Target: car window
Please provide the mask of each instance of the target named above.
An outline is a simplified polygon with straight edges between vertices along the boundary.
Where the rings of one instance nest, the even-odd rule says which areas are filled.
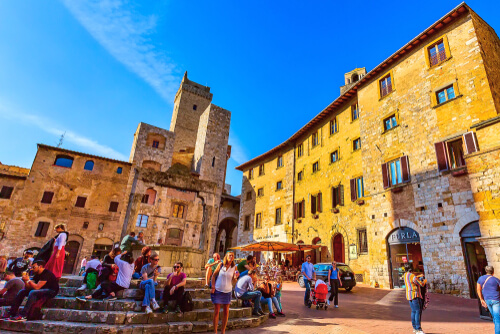
[[[338,269],[342,272],[353,273],[353,272],[350,267],[346,266],[337,266]]]
[[[323,265],[318,265],[318,269],[315,268],[317,272],[318,271],[328,271],[330,267],[330,265],[329,265],[321,264]]]
[[[315,265],[313,266],[315,271],[318,271],[318,265]]]

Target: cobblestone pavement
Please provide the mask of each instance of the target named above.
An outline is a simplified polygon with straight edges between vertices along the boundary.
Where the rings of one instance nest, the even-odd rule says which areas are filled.
[[[228,331],[228,333],[263,334],[267,333],[274,334],[294,333],[301,334],[334,334],[347,333],[351,334],[378,333],[388,334],[393,333],[412,333],[410,314],[410,308],[402,290],[395,290],[375,289],[367,286],[359,285],[350,292],[341,291],[339,295],[339,308],[330,307],[327,311],[306,308],[303,304],[304,289],[300,288],[297,283],[285,283],[282,298],[283,310],[286,314],[286,318],[269,319],[262,327],[251,329]],[[424,311],[422,318],[422,326],[426,334],[457,333],[494,333],[493,322],[479,319],[477,301],[445,295],[431,294],[429,308]]]

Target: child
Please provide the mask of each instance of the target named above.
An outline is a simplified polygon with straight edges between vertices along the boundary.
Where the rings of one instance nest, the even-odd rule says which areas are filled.
[[[281,276],[280,275],[277,279],[276,292],[276,297],[278,301],[280,307],[282,310],[281,297],[281,293],[283,284],[283,280]]]

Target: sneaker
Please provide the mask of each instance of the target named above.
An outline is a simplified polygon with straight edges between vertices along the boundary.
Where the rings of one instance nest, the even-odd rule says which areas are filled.
[[[157,311],[160,307],[155,299],[153,299],[155,298],[151,299],[151,305],[152,309],[156,311],[156,309]]]
[[[327,305],[330,306],[330,302],[327,298]]]
[[[255,311],[253,311],[252,314],[252,316],[257,316],[258,317],[262,315],[258,312],[256,311]]]
[[[87,289],[87,285],[85,284],[84,283],[81,287],[76,290],[77,291],[82,291]]]
[[[146,306],[145,311],[146,314],[149,314],[153,312],[153,311],[150,306]]]
[[[75,298],[77,299],[76,300],[80,301],[81,302],[86,302],[88,299],[85,298],[85,296],[79,296]]]
[[[179,305],[177,305],[175,309],[175,313],[182,313]]]
[[[9,321],[14,322],[23,322],[27,320],[27,318],[20,315],[18,315],[16,316],[11,317],[10,316]]]
[[[416,334],[425,334],[423,330],[419,329],[421,330],[417,330]]]
[[[281,317],[285,317],[285,314],[282,312],[277,312],[277,315]]]
[[[335,304],[335,308],[338,308],[340,306],[336,305]]]
[[[117,297],[115,296],[109,296],[105,298],[102,300],[108,301],[112,301],[117,300]]]
[[[262,311],[264,310],[261,309],[257,312],[262,316],[266,314],[266,313]]]
[[[276,319],[276,315],[273,313],[269,313],[269,318]]]

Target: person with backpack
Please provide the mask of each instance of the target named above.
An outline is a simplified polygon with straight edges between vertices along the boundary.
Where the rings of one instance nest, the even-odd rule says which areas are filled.
[[[483,307],[487,308],[492,316],[495,328],[495,334],[500,334],[500,280],[494,276],[494,268],[491,266],[486,266],[485,269],[486,275],[480,276],[477,282],[477,293]]]
[[[65,258],[65,247],[69,234],[66,230],[66,224],[59,224],[55,226],[55,230],[58,234],[54,239],[54,246],[53,251],[51,256],[47,262],[46,269],[50,271],[55,275],[57,279],[61,278],[63,270]]]
[[[411,265],[407,263],[405,266],[406,273],[404,275],[404,279],[406,290],[406,297],[409,302],[411,310],[411,319],[414,333],[419,334],[424,334],[424,333],[421,327],[421,318],[423,305],[423,301],[421,291],[421,287],[424,287],[428,281],[425,278],[420,280],[420,276],[413,275],[413,269]]]
[[[96,285],[98,274],[98,272],[97,267],[101,265],[101,263],[97,255],[92,255],[91,260],[86,263],[87,268],[84,273],[83,278],[83,283],[81,287],[76,290],[78,291],[82,291],[88,288],[89,289],[93,289],[97,286]]]
[[[175,309],[175,313],[181,313],[181,306],[183,302],[184,293],[187,277],[183,270],[183,264],[180,262],[176,262],[173,267],[173,272],[167,276],[167,280],[166,285],[163,292],[164,310],[163,311],[168,314],[168,301],[175,301],[176,304]]]
[[[139,286],[140,289],[144,290],[144,296],[143,300],[142,305],[145,309],[146,314],[149,314],[156,310],[160,308],[155,298],[155,288],[157,284],[157,277],[161,272],[161,268],[158,264],[159,262],[159,258],[158,254],[153,253],[149,258],[150,263],[144,265],[140,271],[142,280]]]

